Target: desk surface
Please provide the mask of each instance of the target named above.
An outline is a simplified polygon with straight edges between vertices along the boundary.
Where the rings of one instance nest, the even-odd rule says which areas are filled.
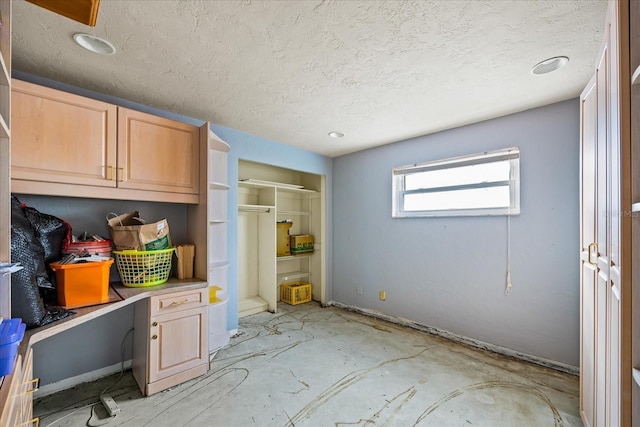
[[[124,286],[120,283],[110,283],[110,293],[114,293],[119,297],[117,301],[94,306],[72,309],[75,314],[51,323],[44,326],[27,330],[24,335],[19,347],[18,353],[24,357],[32,345],[37,342],[72,328],[140,300],[152,296],[165,294],[180,291],[207,287],[207,282],[200,279],[178,279],[172,278],[163,284],[154,286],[133,288]]]

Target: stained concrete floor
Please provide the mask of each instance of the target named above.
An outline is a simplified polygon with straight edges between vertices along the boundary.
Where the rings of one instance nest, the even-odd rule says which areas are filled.
[[[296,306],[280,305],[278,314],[262,313],[240,319],[239,332],[213,359],[207,375],[146,398],[142,396],[129,370],[109,391],[122,411],[106,425],[138,427],[147,426],[301,427],[378,426],[394,427],[423,426],[509,426],[581,426],[578,410],[579,379],[575,376],[472,348],[421,332],[335,307],[323,308],[313,302]],[[100,405],[91,406],[104,388],[114,383],[119,376],[115,375],[37,399],[33,412],[41,418],[41,426],[80,426],[101,424],[107,416]]]

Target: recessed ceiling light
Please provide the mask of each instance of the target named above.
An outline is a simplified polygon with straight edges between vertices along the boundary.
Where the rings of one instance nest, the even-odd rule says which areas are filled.
[[[84,48],[95,53],[106,55],[112,55],[116,53],[116,49],[111,43],[106,40],[99,37],[88,34],[78,33],[73,36],[74,41],[79,45]]]
[[[531,73],[537,75],[549,73],[558,69],[564,66],[569,60],[569,58],[565,56],[557,56],[545,60],[537,64],[532,68]]]
[[[331,131],[333,132],[329,132],[328,135],[333,138],[339,138],[344,137],[344,133],[337,131]]]

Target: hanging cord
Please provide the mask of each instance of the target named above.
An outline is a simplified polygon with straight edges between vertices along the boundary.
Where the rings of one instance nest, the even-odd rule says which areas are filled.
[[[505,295],[511,295],[512,290],[511,273],[511,223],[510,225],[511,220],[510,207],[507,214],[507,267],[506,280]]]

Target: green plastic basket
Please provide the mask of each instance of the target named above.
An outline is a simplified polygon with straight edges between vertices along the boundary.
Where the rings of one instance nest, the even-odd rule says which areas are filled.
[[[171,270],[173,252],[175,248],[158,250],[146,251],[131,250],[113,251],[115,258],[118,271],[123,285],[129,287],[141,287],[158,285],[167,281]]]

